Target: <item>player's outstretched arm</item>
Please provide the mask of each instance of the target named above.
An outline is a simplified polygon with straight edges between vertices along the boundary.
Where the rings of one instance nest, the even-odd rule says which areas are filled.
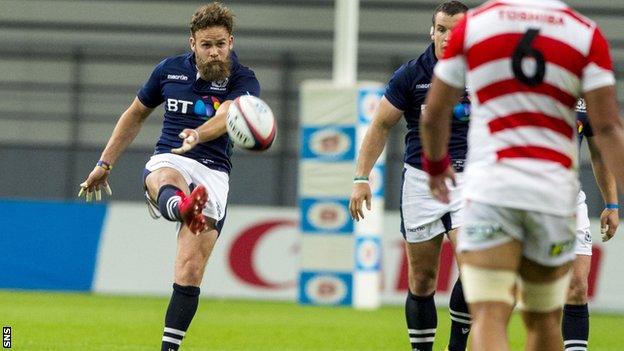
[[[129,108],[121,115],[105,148],[100,157],[100,160],[88,176],[85,181],[80,184],[79,198],[84,194],[87,201],[90,201],[95,193],[95,199],[99,201],[101,198],[101,187],[111,196],[112,192],[107,180],[113,165],[124,151],[131,143],[139,132],[143,122],[154,109],[144,106],[136,97]]]
[[[371,200],[372,196],[368,180],[372,168],[384,149],[389,133],[393,126],[397,124],[404,112],[395,107],[384,97],[383,97],[364,138],[358,156],[352,193],[350,200],[349,208],[352,218],[357,221],[364,217],[363,206],[364,201],[368,210],[371,210]]]
[[[213,140],[223,135],[227,132],[226,125],[227,115],[229,107],[233,100],[225,100],[218,108],[214,116],[196,129],[185,129],[178,135],[183,141],[181,147],[172,149],[172,152],[176,154],[182,154],[189,151],[198,144]]]
[[[594,142],[593,137],[588,136],[587,139],[593,171],[596,181],[606,205],[602,212],[600,217],[601,225],[601,233],[602,241],[606,242],[614,236],[619,225],[619,217],[618,202],[617,187],[615,178],[611,172],[607,168],[600,151]]]
[[[423,168],[430,175],[429,180],[429,184],[432,195],[440,201],[445,203],[449,203],[449,190],[446,184],[447,179],[455,184],[455,178],[448,154],[448,144],[450,136],[451,120],[453,107],[460,98],[463,93],[463,89],[457,88],[447,84],[434,76],[431,87],[427,95],[425,103],[427,107],[423,113],[420,123],[421,138],[423,146]]]

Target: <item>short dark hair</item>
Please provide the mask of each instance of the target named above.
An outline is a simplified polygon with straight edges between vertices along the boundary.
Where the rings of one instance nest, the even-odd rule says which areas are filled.
[[[213,3],[199,7],[191,18],[190,25],[190,31],[193,36],[198,31],[211,27],[220,26],[225,27],[229,34],[232,34],[234,18],[233,14],[227,7],[216,1]]]
[[[466,13],[469,9],[466,5],[459,1],[453,0],[454,1],[449,1],[442,3],[435,8],[432,18],[432,24],[435,25],[435,19],[437,14],[441,12],[451,16],[462,13]]]

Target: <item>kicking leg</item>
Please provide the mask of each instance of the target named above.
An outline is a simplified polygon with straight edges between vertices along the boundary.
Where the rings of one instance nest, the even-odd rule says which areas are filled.
[[[153,201],[158,204],[159,211],[165,219],[172,221],[180,221],[185,223],[194,233],[198,233],[202,231],[206,223],[201,213],[204,206],[207,201],[207,195],[206,190],[202,185],[198,186],[189,194],[190,190],[183,177],[178,171],[172,168],[161,168],[152,172],[146,177],[145,182],[149,194]]]

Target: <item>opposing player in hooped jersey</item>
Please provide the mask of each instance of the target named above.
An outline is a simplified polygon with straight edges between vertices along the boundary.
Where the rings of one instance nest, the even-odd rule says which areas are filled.
[[[469,8],[457,1],[448,1],[438,6],[434,11],[431,30],[432,44],[416,59],[410,60],[398,69],[389,81],[383,98],[364,139],[359,153],[350,203],[351,216],[356,220],[364,217],[363,204],[370,210],[371,192],[368,182],[368,177],[374,164],[383,150],[391,128],[404,116],[407,123],[401,202],[401,230],[406,242],[406,252],[408,259],[408,294],[405,305],[405,312],[409,339],[413,350],[427,351],[432,349],[437,327],[437,316],[434,298],[441,246],[445,233],[455,243],[456,230],[461,224],[461,200],[459,194],[461,187],[461,179],[453,190],[453,201],[449,204],[443,204],[429,195],[426,174],[423,170],[420,158],[421,146],[419,131],[419,120],[422,112],[425,108],[424,99],[430,85],[434,67],[446,46],[450,31]],[[450,301],[451,333],[448,347],[450,351],[465,350],[470,326],[470,315],[463,295],[461,282],[458,278],[453,288]],[[456,100],[449,148],[454,160],[454,167],[459,172],[463,171],[463,162],[466,152],[470,102],[464,97]]]
[[[229,186],[230,159],[231,147],[226,131],[226,117],[229,104],[237,97],[245,94],[258,95],[260,88],[253,71],[239,63],[233,50],[233,13],[219,2],[199,7],[191,19],[189,44],[192,52],[168,58],[159,63],[130,106],[121,116],[96,166],[81,186],[80,194],[85,193],[88,202],[94,193],[98,201],[100,197],[100,187],[109,190],[108,179],[112,166],[138,133],[143,122],[157,106],[164,104],[165,113],[162,131],[153,155],[145,165],[144,182],[151,214],[179,223],[173,292],[166,314],[161,350],[166,351],[178,350],[197,309],[201,284],[206,264],[222,227],[225,216]]]
[[[592,237],[590,231],[590,223],[587,206],[585,202],[585,193],[581,190],[578,195],[576,219],[577,223],[576,232],[576,245],[575,249],[576,257],[573,263],[571,281],[563,311],[562,330],[565,350],[583,351],[588,349],[589,327],[589,315],[587,302],[588,286],[588,279],[591,266],[592,244]],[[604,242],[610,240],[614,235],[619,225],[619,208],[615,178],[607,168],[600,152],[593,140],[593,133],[587,117],[584,99],[579,99],[576,107],[577,117],[577,132],[580,146],[584,138],[586,138],[595,179],[603,198],[605,206],[600,216],[601,228],[601,237]]]
[[[527,330],[526,350],[562,350],[561,313],[570,280],[570,266],[575,257],[576,206],[579,189],[577,169],[578,150],[574,107],[579,96],[585,97],[596,146],[620,185],[624,184],[624,131],[615,96],[615,80],[607,42],[596,24],[557,0],[502,0],[489,2],[469,12],[453,31],[443,58],[436,66],[434,79],[426,100],[427,109],[421,119],[424,165],[427,170],[432,194],[442,201],[449,202],[449,186],[456,178],[448,151],[450,112],[466,86],[470,86],[472,109],[469,136],[469,149],[464,177],[464,223],[457,238],[464,291],[472,316],[472,345],[474,350],[509,350],[506,330],[515,299],[515,286],[519,294],[518,304]]]

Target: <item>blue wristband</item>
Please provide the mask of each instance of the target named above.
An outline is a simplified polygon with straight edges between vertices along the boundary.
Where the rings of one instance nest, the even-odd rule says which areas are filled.
[[[615,203],[607,203],[605,206],[606,209],[619,209],[619,205],[617,203],[613,204]]]

